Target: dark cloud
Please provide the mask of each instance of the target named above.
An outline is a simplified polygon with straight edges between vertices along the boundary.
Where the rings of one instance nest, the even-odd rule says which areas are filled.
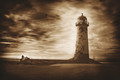
[[[3,42],[10,42],[5,44],[1,43],[3,44],[0,45],[4,47],[1,47],[2,52],[3,52],[7,49],[4,49],[11,46],[13,46],[13,48],[18,46],[17,43],[19,44],[21,41],[21,45],[25,40],[18,39],[21,38],[30,38],[30,40],[34,39],[38,41],[42,41],[42,44],[39,45],[48,45],[50,45],[56,43],[56,40],[60,41],[58,39],[54,38],[55,34],[57,35],[58,33],[61,34],[62,32],[61,25],[57,24],[56,23],[56,22],[61,20],[61,15],[63,15],[56,11],[55,13],[54,8],[58,6],[63,4],[63,9],[59,8],[56,9],[61,10],[61,12],[62,14],[62,10],[67,9],[65,10],[69,9],[68,11],[76,9],[80,10],[82,8],[87,8],[91,10],[93,17],[93,19],[101,23],[101,25],[97,24],[95,26],[96,28],[93,33],[98,35],[93,39],[91,39],[91,42],[93,42],[95,46],[98,50],[98,48],[103,49],[103,43],[107,44],[108,43],[111,47],[110,43],[111,41],[111,45],[114,41],[115,40],[117,40],[115,44],[119,44],[116,46],[112,46],[115,48],[109,48],[108,46],[104,49],[109,50],[114,50],[114,53],[120,53],[119,49],[120,49],[119,45],[120,43],[120,27],[119,29],[120,23],[120,11],[119,0],[112,1],[108,0],[64,0],[16,0],[14,1],[10,0],[6,0],[8,1],[4,1],[0,2],[0,8],[1,6],[0,13],[0,35],[2,39],[0,41]],[[115,28],[115,31],[112,31],[111,26]],[[96,42],[94,42],[95,38],[98,39]],[[6,39],[5,37],[9,37],[11,39]],[[104,42],[102,43],[97,43],[99,42]],[[102,21],[104,21],[103,23],[102,25]],[[65,23],[61,24],[64,25],[64,24]],[[103,27],[104,25],[104,29]]]
[[[24,29],[27,28],[33,29],[33,32],[34,32],[35,29],[36,32],[36,34],[43,35],[44,35],[44,34],[46,31],[43,32],[41,29],[41,32],[39,31],[40,32],[36,31],[40,28],[36,28],[34,29],[31,26],[32,20],[36,20],[37,23],[39,19],[39,21],[55,20],[60,19],[59,15],[55,14],[49,13],[50,10],[49,10],[48,6],[43,5],[45,6],[43,8],[42,6],[42,11],[40,10],[41,11],[37,11],[33,8],[37,5],[32,5],[33,2],[34,4],[34,2],[39,4],[46,4],[52,2],[56,2],[56,0],[49,1],[47,0],[42,0],[36,1],[38,0],[34,1],[30,0],[31,1],[27,0],[26,1],[22,0],[17,0],[13,2],[11,1],[13,0],[9,0],[7,1],[3,1],[1,5],[2,6],[2,10],[4,11],[0,11],[5,13],[1,14],[2,18],[1,21],[2,25],[1,23],[1,29],[0,29],[2,33],[0,34],[5,35],[4,32],[8,32],[5,34],[8,34],[13,37],[20,37],[27,36],[26,32],[24,32]],[[32,13],[34,14],[29,14],[31,19],[29,19],[25,20],[24,17],[19,19],[18,19],[17,23],[13,18],[15,15],[17,16],[21,16],[24,13],[25,14],[31,10],[33,10]],[[14,15],[10,18],[6,18],[5,15],[9,15],[11,13]],[[21,28],[17,29],[19,27],[18,25],[22,26]],[[41,5],[37,8],[41,9]],[[20,14],[18,15],[15,14]],[[31,35],[34,36],[36,35]],[[10,27],[11,25],[11,29]],[[5,6],[6,5],[8,6]],[[33,12],[34,11],[36,12]],[[15,29],[17,30],[14,30]]]
[[[29,10],[27,9],[32,7],[29,1],[27,0],[14,0],[16,1],[10,0],[2,0],[0,3],[0,8],[1,6],[0,13],[1,11],[0,15],[0,19],[1,17],[0,22],[1,22],[0,25],[0,29],[1,35],[4,35],[3,31],[4,33],[5,31],[9,34],[12,34],[10,30],[10,27],[8,26],[13,26],[17,24],[10,18],[9,19],[4,16],[12,12],[15,13],[19,11],[24,11]]]
[[[35,1],[41,3],[45,3],[45,4],[49,3],[60,2],[62,0],[32,0],[30,1]]]
[[[11,50],[13,49],[18,47],[20,45],[18,44],[23,44],[24,40],[22,41],[18,39],[20,38],[29,37],[29,38],[43,41],[45,45],[47,45],[55,43],[56,41],[52,39],[50,40],[46,40],[51,37],[49,33],[53,31],[54,30],[51,25],[50,27],[53,29],[46,29],[48,26],[48,24],[51,24],[55,22],[55,21],[60,19],[60,16],[56,14],[51,12],[52,9],[51,9],[49,4],[51,4],[55,2],[59,2],[59,0],[58,1],[54,0],[48,1],[50,0],[19,0],[11,1],[13,0],[8,0],[6,1],[2,1],[0,4],[1,9],[0,10],[1,13],[0,14],[0,32],[1,39],[0,40],[1,43],[0,44],[1,48],[0,49],[2,53],[9,52],[13,51]],[[9,49],[10,47],[11,51],[7,49],[8,47]],[[33,25],[31,24],[34,23]],[[4,37],[9,37],[7,38]],[[10,38],[11,39],[7,39],[9,38]]]
[[[107,0],[102,0],[103,7],[104,5],[106,8],[105,13],[108,18],[109,16],[109,18],[111,21],[115,29],[115,34],[114,32],[115,36],[114,38],[117,40],[118,44],[120,44],[120,34],[119,36],[120,32],[120,4],[119,6],[120,1],[118,0],[113,1]],[[115,53],[120,53],[120,51],[115,51]],[[119,46],[118,47],[120,50]]]
[[[51,14],[51,15],[46,12],[47,13],[43,13],[40,12],[33,14],[32,19],[43,21],[52,20],[59,20],[60,18],[60,16],[56,14]]]

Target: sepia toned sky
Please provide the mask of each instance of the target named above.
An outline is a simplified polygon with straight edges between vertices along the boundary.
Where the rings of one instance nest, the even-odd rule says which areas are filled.
[[[69,59],[73,57],[74,55],[75,50],[76,34],[76,28],[75,24],[77,20],[77,18],[82,15],[80,14],[82,13],[87,17],[89,24],[88,30],[89,46],[90,58],[103,59],[119,59],[120,55],[120,27],[119,29],[120,23],[120,11],[119,0],[109,1],[111,0],[16,0],[14,1],[10,0],[6,0],[8,1],[4,1],[0,2],[0,8],[1,6],[0,15],[1,19],[0,20],[0,31],[1,39],[0,43],[1,51],[1,57],[8,58],[19,58],[22,56],[20,55],[25,55],[33,59]]]

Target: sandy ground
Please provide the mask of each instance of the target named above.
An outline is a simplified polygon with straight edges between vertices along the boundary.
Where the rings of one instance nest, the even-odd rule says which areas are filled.
[[[16,64],[5,64],[4,67],[4,72],[2,78],[0,78],[0,80],[120,80],[120,65],[118,64],[59,64],[43,65],[32,65]]]

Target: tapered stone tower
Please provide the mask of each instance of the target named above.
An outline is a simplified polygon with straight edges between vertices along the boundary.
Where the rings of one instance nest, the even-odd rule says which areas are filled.
[[[83,62],[89,61],[89,54],[88,41],[88,32],[87,27],[88,29],[89,23],[88,24],[87,19],[84,15],[83,17],[83,12],[82,14],[78,19],[76,23],[77,31],[77,36],[76,47],[75,54],[73,59],[76,61]]]

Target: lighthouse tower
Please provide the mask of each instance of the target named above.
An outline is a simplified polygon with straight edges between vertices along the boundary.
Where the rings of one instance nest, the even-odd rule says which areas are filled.
[[[87,19],[83,14],[82,12],[82,14],[78,19],[76,23],[77,31],[77,36],[76,47],[75,54],[73,59],[76,61],[81,62],[85,62],[89,60],[89,54],[88,41],[88,32],[87,28],[89,25],[88,21],[87,23]]]

